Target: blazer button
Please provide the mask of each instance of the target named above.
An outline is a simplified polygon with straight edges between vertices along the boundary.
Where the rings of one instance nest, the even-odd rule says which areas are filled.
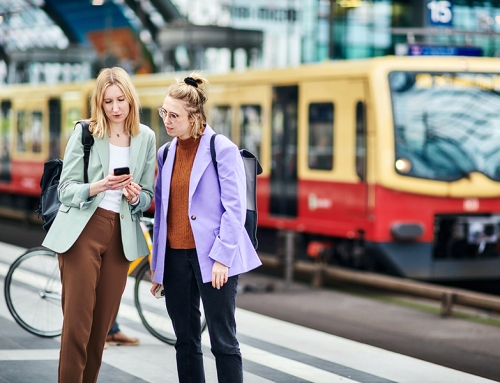
[[[196,216],[194,215],[192,215],[191,218],[192,220],[196,220]]]
[[[123,213],[121,216],[122,220],[124,217]]]

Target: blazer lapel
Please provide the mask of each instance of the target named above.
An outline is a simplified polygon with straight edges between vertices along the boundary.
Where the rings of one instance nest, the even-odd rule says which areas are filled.
[[[143,142],[143,139],[141,134],[131,138],[130,143],[130,165],[129,165],[132,176],[133,175],[138,162],[139,162],[139,156],[141,151],[141,147]]]
[[[104,176],[107,176],[109,172],[109,138],[106,134],[103,139],[95,138],[93,147],[95,148],[97,152],[100,159],[100,162],[102,165],[103,172]]]
[[[175,159],[177,142],[177,138],[174,138],[168,150],[168,153],[166,161],[163,165],[162,170],[162,204],[166,208],[162,210],[166,213],[168,208],[170,189],[171,188],[166,185],[170,186],[172,175],[174,161]]]
[[[198,149],[194,161],[191,175],[190,179],[189,194],[189,205],[191,205],[191,201],[198,184],[208,165],[212,162],[210,150],[210,141],[212,134],[214,134],[213,130],[207,125],[204,133],[200,140],[199,148]]]

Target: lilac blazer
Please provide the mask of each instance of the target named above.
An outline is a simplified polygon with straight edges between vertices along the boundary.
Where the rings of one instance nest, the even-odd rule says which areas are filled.
[[[195,243],[202,276],[204,283],[211,282],[213,262],[217,261],[229,267],[229,276],[238,275],[260,266],[261,262],[244,227],[246,211],[246,184],[243,161],[236,145],[223,135],[218,135],[215,141],[216,154],[220,183],[220,188],[216,172],[212,162],[210,150],[210,138],[215,133],[211,127],[207,125],[201,140],[195,157],[190,180],[188,212]],[[172,171],[176,153],[177,137],[171,143],[165,164],[163,164],[164,145],[158,151],[158,174],[155,189],[155,216],[152,260],[151,267],[155,272],[154,281],[161,284],[164,276],[168,206]]]

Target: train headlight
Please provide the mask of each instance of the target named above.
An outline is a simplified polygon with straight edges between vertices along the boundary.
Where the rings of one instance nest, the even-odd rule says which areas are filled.
[[[424,229],[423,225],[419,223],[407,222],[396,222],[391,225],[390,231],[393,237],[398,240],[407,241],[415,240],[419,237],[424,233]]]
[[[397,160],[396,159],[395,166],[396,170],[401,173],[407,173],[411,171],[412,165],[410,160],[405,158],[401,158]]]

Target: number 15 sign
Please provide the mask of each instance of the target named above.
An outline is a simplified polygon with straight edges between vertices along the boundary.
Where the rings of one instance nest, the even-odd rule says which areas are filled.
[[[433,26],[452,26],[453,18],[453,13],[452,4],[450,1],[442,0],[432,0],[427,2],[429,24]]]

